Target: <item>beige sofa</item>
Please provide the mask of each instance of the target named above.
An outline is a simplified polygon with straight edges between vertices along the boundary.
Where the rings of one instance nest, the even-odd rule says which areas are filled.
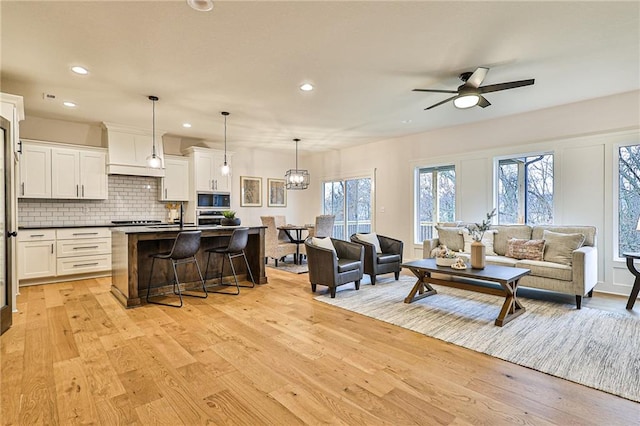
[[[592,226],[539,226],[517,225],[498,225],[492,226],[493,236],[493,250],[495,255],[486,255],[486,263],[490,264],[530,269],[531,273],[520,280],[520,287],[528,287],[575,295],[577,309],[580,309],[583,295],[591,296],[593,289],[597,283],[597,268],[598,260],[596,244],[597,229]],[[554,234],[548,233],[545,241],[544,256],[543,260],[518,259],[506,256],[511,238],[530,240],[540,240],[544,239],[545,230],[561,234],[584,234],[584,241],[581,246],[573,251],[569,250],[566,258],[560,263],[548,261],[548,257],[555,248]],[[442,244],[455,251],[460,251],[464,249],[463,225],[438,227],[439,237],[423,241],[423,258],[432,257],[433,249]],[[468,253],[460,253],[461,257],[469,257]],[[559,239],[567,239],[562,235]]]

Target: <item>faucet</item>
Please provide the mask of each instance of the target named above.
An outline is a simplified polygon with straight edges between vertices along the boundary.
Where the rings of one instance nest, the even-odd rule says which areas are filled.
[[[180,214],[179,218],[179,222],[180,228],[183,228],[184,226],[184,209],[182,201],[180,204],[180,209],[179,214]]]

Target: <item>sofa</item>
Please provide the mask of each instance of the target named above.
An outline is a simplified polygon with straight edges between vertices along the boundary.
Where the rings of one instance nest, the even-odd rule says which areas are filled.
[[[486,264],[516,267],[529,269],[532,273],[520,279],[519,286],[575,295],[577,309],[581,308],[582,297],[586,295],[591,297],[598,278],[598,257],[596,245],[597,229],[592,226],[560,226],[542,225],[538,226],[520,225],[496,225],[486,232],[482,240],[486,247]],[[458,252],[460,257],[469,258],[468,247],[470,240],[465,224],[458,223],[445,226],[437,226],[438,237],[423,241],[423,258],[435,257],[435,249],[442,245],[446,245],[448,249]]]

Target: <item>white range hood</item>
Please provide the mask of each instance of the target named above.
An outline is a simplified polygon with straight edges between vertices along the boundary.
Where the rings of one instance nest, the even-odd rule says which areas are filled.
[[[165,172],[164,168],[156,169],[148,167],[146,159],[152,153],[153,147],[152,131],[116,124],[103,122],[103,145],[108,148],[107,165],[107,174],[159,177],[165,177]],[[156,154],[164,160],[164,156],[162,138],[162,134],[156,134]]]

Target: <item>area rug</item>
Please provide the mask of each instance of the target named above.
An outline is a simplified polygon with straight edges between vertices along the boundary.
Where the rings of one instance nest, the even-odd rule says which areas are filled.
[[[434,285],[439,294],[408,304],[402,302],[416,281],[414,277],[402,277],[396,282],[392,278],[378,281],[375,286],[365,285],[358,291],[346,287],[331,300],[329,293],[316,296],[316,300],[408,329],[482,353],[635,401],[640,401],[640,319],[624,312],[610,312],[584,307],[578,311],[574,305],[520,298],[527,311],[503,327],[494,326],[494,321],[502,305],[501,297]]]
[[[271,260],[267,263],[267,267],[279,270],[296,274],[302,274],[308,272],[308,266],[306,261],[299,265],[291,263],[278,262],[278,266],[276,267],[273,261]]]

